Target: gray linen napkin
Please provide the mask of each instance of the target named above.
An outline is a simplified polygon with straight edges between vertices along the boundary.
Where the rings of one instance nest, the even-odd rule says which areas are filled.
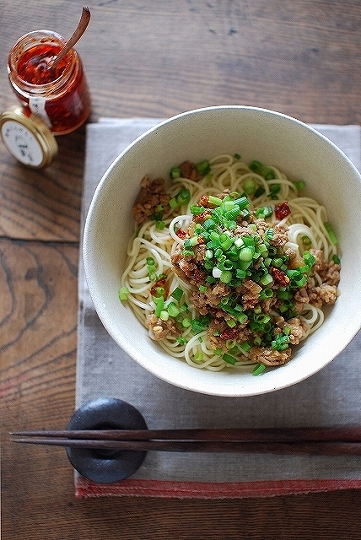
[[[360,358],[361,336],[357,336],[344,352],[322,371],[295,386],[262,396],[229,399],[196,394],[170,385],[157,379],[131,360],[110,338],[96,315],[85,281],[82,263],[80,259],[79,280],[79,316],[76,395],[76,407],[100,396],[112,396],[130,402],[140,410],[150,428],[185,427],[260,427],[319,426],[359,423],[361,406],[361,367]],[[238,487],[231,496],[243,496],[242,484],[252,496],[251,486],[261,482],[265,495],[272,492],[273,482],[278,484],[277,493],[361,487],[361,457],[293,456],[241,454],[194,454],[149,452],[143,464],[130,481],[95,494],[120,495],[135,494],[134,485],[139,481],[137,495],[147,494],[147,482],[161,482],[152,494],[159,496],[169,496],[166,486],[170,486],[171,496],[176,496],[177,486],[183,486],[182,496],[193,496],[192,485],[202,486],[204,498],[218,492],[214,486],[228,484]],[[83,224],[92,195],[101,177],[114,158],[131,142],[160,120],[141,118],[120,120],[106,118],[87,126],[86,163],[82,215]],[[313,125],[321,132],[333,141],[344,151],[357,167],[361,168],[361,130],[359,126]],[[76,475],[77,496],[92,496],[92,485]]]

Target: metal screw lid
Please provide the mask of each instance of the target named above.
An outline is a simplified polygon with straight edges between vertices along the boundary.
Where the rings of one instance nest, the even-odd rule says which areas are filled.
[[[20,106],[16,105],[6,110],[0,116],[0,129],[1,137],[8,150],[18,161],[31,168],[38,169],[48,166],[52,162],[58,151],[58,146],[55,137],[43,121],[36,115],[25,110]]]

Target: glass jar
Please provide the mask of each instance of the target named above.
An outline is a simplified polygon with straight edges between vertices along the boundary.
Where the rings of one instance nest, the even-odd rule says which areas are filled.
[[[91,108],[90,96],[82,63],[80,57],[75,49],[71,49],[55,68],[50,67],[54,58],[64,46],[66,42],[64,38],[55,32],[44,30],[37,30],[22,36],[11,49],[8,59],[8,74],[11,86],[26,113],[34,114],[41,118],[54,135],[62,135],[72,132],[83,124],[89,116]]]

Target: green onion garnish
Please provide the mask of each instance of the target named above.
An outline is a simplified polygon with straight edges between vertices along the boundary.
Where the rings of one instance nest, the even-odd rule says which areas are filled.
[[[196,170],[200,173],[204,175],[208,174],[210,171],[210,164],[208,160],[204,160],[196,164]]]
[[[246,341],[241,344],[240,343],[240,348],[246,353],[250,351],[252,347],[250,343]]]
[[[119,290],[119,299],[122,301],[126,301],[128,298],[130,292],[128,288],[126,287],[121,287]]]
[[[254,369],[252,373],[256,376],[264,372],[266,368],[265,364],[259,363]]]
[[[276,178],[275,172],[269,167],[264,167],[264,165],[261,169],[261,173],[265,180],[272,180]]]
[[[338,242],[338,240],[329,222],[325,222],[324,224],[325,228],[328,233],[330,239],[333,244],[336,245]]]
[[[247,179],[242,186],[246,194],[249,195],[254,194],[257,188],[257,186],[254,180],[252,179]]]
[[[257,189],[254,194],[254,197],[257,198],[264,194],[265,193],[265,189],[264,187],[261,187],[257,188]]]
[[[298,181],[294,181],[293,183],[298,191],[300,191],[305,188],[305,184],[306,185],[304,180],[296,180]]]
[[[220,206],[222,204],[222,200],[221,198],[210,195],[208,199],[210,204],[214,205],[215,206]]]
[[[181,177],[181,171],[180,167],[172,167],[170,171],[170,176],[172,179],[176,179],[180,177]]]
[[[262,167],[262,163],[260,161],[254,160],[249,165],[249,169],[253,172],[257,173],[257,174],[261,172]]]
[[[169,315],[174,318],[178,316],[180,312],[180,310],[177,305],[173,302],[170,302],[168,306],[167,305],[167,310]]]
[[[174,197],[169,200],[169,205],[173,210],[178,208],[179,206],[179,204],[176,198],[177,197]]]
[[[234,357],[229,354],[225,353],[224,355],[223,353],[222,359],[227,363],[232,364],[230,365],[235,365],[237,361],[235,357]]]
[[[159,318],[164,321],[167,321],[169,319],[169,315],[168,311],[164,310],[162,310],[159,315]]]
[[[183,295],[183,290],[178,287],[171,293],[171,295],[175,300],[179,302],[181,299]]]
[[[189,189],[185,188],[182,188],[178,194],[176,196],[176,200],[181,206],[189,203],[190,199],[190,193]]]
[[[308,237],[310,236],[305,235],[304,236],[303,235],[301,239],[302,241],[304,246],[307,247],[311,246],[312,244],[312,242],[310,238]]]

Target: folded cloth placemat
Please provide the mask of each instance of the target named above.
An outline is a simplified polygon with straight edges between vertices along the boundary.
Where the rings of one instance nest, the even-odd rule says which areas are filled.
[[[76,408],[97,397],[116,397],[133,404],[143,415],[149,428],[244,427],[271,427],[324,426],[359,423],[361,406],[361,335],[357,336],[342,354],[320,372],[295,386],[261,396],[241,398],[223,398],[198,394],[174,387],[154,377],[128,357],[113,341],[103,327],[95,311],[85,281],[81,259],[79,273],[79,316],[76,393]],[[361,457],[354,456],[342,457],[296,455],[222,454],[149,452],[139,470],[131,478],[112,484],[96,484],[75,473],[75,489],[77,497],[108,496],[135,496],[214,498],[266,496],[352,488],[361,488]],[[87,129],[86,161],[82,215],[83,225],[92,195],[101,177],[116,156],[133,140],[157,123],[158,119],[137,118],[133,119],[102,119],[96,124],[88,124]],[[333,141],[344,151],[357,167],[361,167],[360,126],[340,126],[316,125],[313,126]]]

